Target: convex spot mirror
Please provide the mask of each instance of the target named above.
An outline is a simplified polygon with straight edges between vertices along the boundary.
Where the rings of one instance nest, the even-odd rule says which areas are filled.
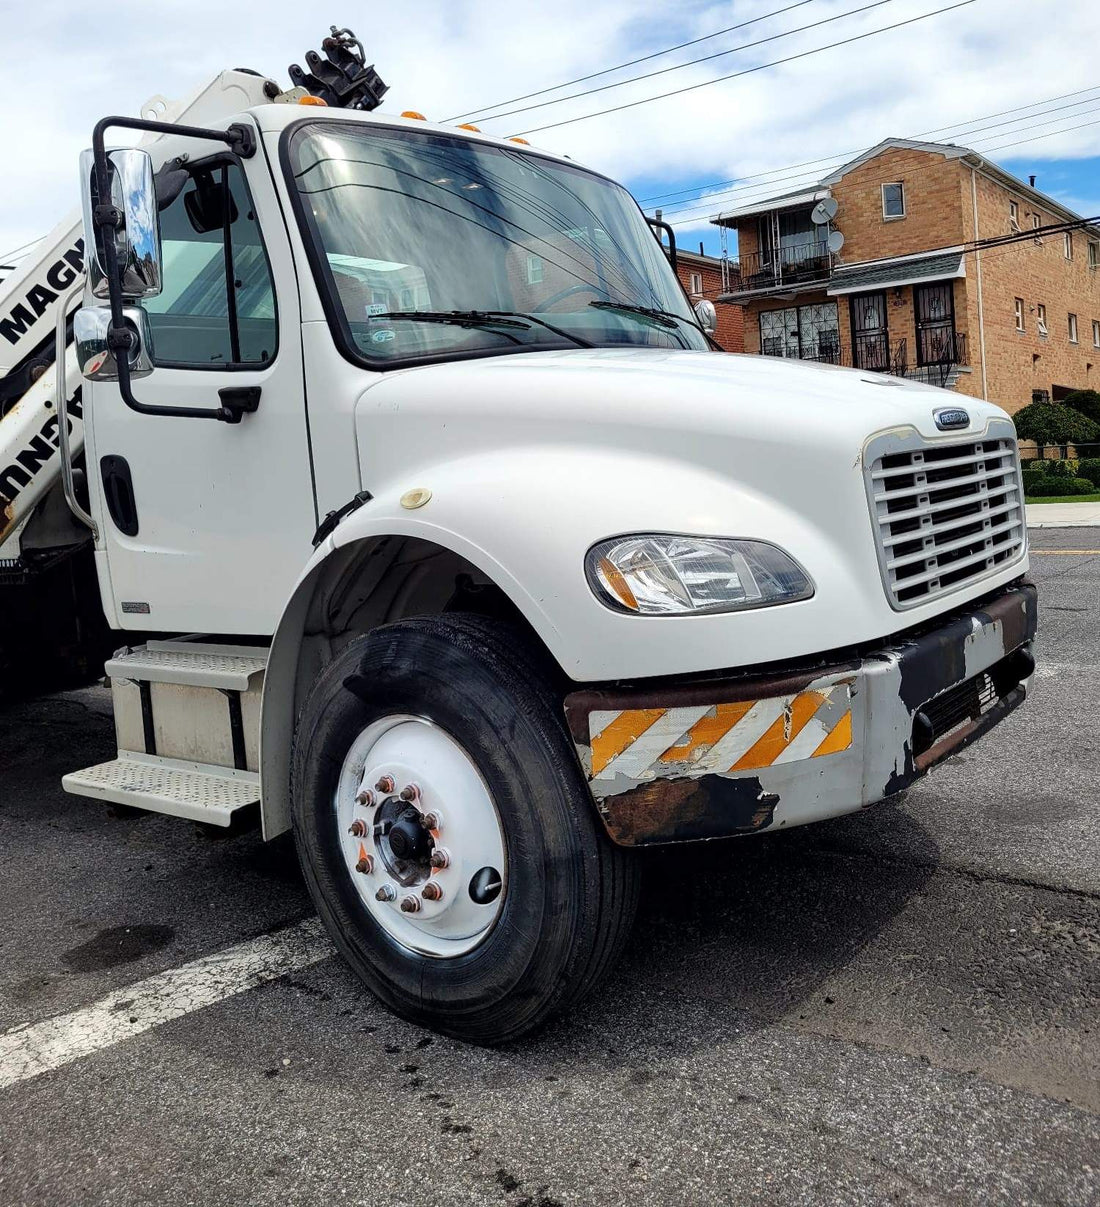
[[[714,335],[717,330],[717,314],[715,304],[708,299],[701,299],[694,305],[694,312],[701,328],[709,335]]]
[[[111,313],[108,307],[84,306],[73,314],[73,336],[79,370],[84,378],[93,381],[117,381],[119,377],[117,352],[108,346],[108,336],[111,326]],[[130,345],[127,355],[130,379],[146,377],[153,371],[149,325],[145,312],[138,307],[125,307],[123,311],[123,324],[130,337]]]
[[[93,297],[104,299],[109,298],[104,241],[113,237],[118,265],[122,296],[129,301],[157,296],[162,290],[163,275],[159,220],[152,162],[147,152],[136,148],[116,148],[106,151],[109,185],[106,196],[101,197],[94,166],[94,156],[91,148],[82,152],[80,162],[85,252],[88,277]],[[121,215],[121,223],[116,227],[97,225],[94,220],[96,208],[101,202],[115,207]]]

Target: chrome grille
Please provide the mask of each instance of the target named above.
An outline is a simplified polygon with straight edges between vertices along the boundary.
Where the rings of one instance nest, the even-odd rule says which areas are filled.
[[[882,576],[893,607],[902,609],[915,606],[969,585],[1022,556],[1025,546],[1025,522],[1018,455],[1014,435],[954,443],[925,442],[913,433],[909,438],[887,435],[868,446],[867,485]]]

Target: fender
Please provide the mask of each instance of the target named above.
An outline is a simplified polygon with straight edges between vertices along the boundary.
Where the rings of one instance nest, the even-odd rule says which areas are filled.
[[[595,599],[584,576],[584,553],[597,541],[627,531],[677,531],[719,536],[760,536],[787,546],[807,566],[807,553],[830,574],[845,577],[845,550],[832,547],[808,518],[795,515],[778,503],[688,463],[625,451],[532,448],[493,451],[480,456],[440,461],[414,470],[416,476],[370,486],[376,497],[346,518],[313,552],[285,607],[271,647],[264,687],[261,740],[264,833],[269,839],[289,827],[288,777],[295,716],[325,657],[305,650],[310,614],[325,581],[388,538],[411,538],[461,559],[506,595],[570,679],[579,682],[603,682],[709,670],[785,656],[800,642],[810,652],[819,642],[820,630],[807,615],[800,624],[776,623],[773,609],[721,616],[643,618],[612,613]]]

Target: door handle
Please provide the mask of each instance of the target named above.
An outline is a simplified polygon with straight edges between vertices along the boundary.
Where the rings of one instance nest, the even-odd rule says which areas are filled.
[[[240,423],[244,414],[257,412],[261,393],[261,386],[246,386],[244,387],[226,387],[218,391],[222,404],[222,417],[225,422],[235,424]]]

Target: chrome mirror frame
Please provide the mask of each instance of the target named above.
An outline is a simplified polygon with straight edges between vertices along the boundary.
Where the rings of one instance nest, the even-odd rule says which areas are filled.
[[[117,355],[110,345],[108,335],[113,325],[110,307],[84,306],[73,313],[73,340],[78,368],[82,376],[89,381],[119,381],[120,373]],[[130,345],[127,355],[127,367],[131,379],[150,376],[154,367],[151,351],[151,334],[146,313],[139,307],[125,307],[123,311],[123,323],[130,336]]]
[[[695,303],[694,312],[700,326],[706,334],[713,336],[717,330],[717,311],[714,303],[708,299],[703,298]]]
[[[93,149],[84,150],[80,158],[81,186],[86,264],[92,295],[101,299],[109,298],[106,256],[102,241],[113,237],[122,295],[125,300],[138,300],[158,295],[163,289],[162,255],[159,219],[152,161],[148,153],[138,148],[117,148],[106,151],[110,195],[101,198]],[[105,203],[116,212],[117,222],[113,225],[96,222],[96,211]]]

